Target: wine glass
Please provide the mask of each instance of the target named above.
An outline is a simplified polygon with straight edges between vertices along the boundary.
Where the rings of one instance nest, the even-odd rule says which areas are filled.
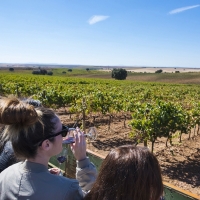
[[[65,147],[64,146],[61,152],[61,154],[60,152],[57,156],[57,160],[59,165],[59,169],[61,170],[61,164],[65,162],[67,159],[67,148]],[[61,171],[60,170],[60,174],[58,175],[63,175]]]
[[[98,133],[96,128],[95,127],[91,127],[87,130],[89,131],[84,135],[91,141],[92,141],[96,140]]]
[[[76,128],[69,128],[67,136],[63,139],[63,144],[67,144],[74,143],[75,141],[75,137],[74,137],[76,133]],[[97,137],[98,133],[96,128],[95,127],[91,127],[87,130],[89,131],[85,134],[83,135],[89,139],[89,141],[94,141]]]

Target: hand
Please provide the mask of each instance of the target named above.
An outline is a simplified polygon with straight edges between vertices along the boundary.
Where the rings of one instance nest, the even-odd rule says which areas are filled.
[[[71,144],[71,149],[76,159],[76,160],[81,161],[79,160],[84,160],[86,157],[86,142],[85,137],[83,131],[82,133],[78,127],[75,132],[76,132],[75,135],[75,143]]]
[[[55,175],[59,175],[61,171],[59,168],[50,168],[49,171],[50,173]]]

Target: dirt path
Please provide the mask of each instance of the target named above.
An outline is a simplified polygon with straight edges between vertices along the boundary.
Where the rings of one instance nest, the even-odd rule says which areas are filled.
[[[155,143],[154,152],[158,159],[161,167],[163,176],[163,180],[183,189],[191,192],[195,194],[200,195],[200,135],[194,137],[190,140],[188,140],[188,135],[183,135],[183,139],[182,143],[178,143],[178,138],[173,138],[173,145],[169,145],[168,147],[165,147],[165,138],[161,138]],[[135,142],[129,138],[129,134],[131,131],[131,127],[128,126],[128,121],[126,121],[126,127],[124,127],[124,123],[123,119],[119,120],[119,119],[112,121],[110,130],[108,130],[108,119],[107,118],[99,120],[96,118],[95,125],[98,131],[98,136],[97,140],[93,142],[88,144],[88,149],[89,149],[102,155],[106,156],[111,149],[120,145],[129,144],[134,144]],[[58,112],[62,122],[63,123],[69,126],[73,126],[74,120],[69,118],[69,116],[62,113]],[[87,121],[86,126],[92,126],[93,124],[89,121]],[[148,145],[151,146],[150,142]],[[142,143],[138,145],[143,145]]]

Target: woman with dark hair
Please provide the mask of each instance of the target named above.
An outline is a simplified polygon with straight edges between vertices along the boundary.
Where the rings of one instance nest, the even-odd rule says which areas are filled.
[[[103,162],[101,166],[99,174],[96,181],[91,190],[86,196],[83,200],[148,200],[160,200],[163,193],[163,186],[160,167],[157,159],[147,148],[143,147],[129,145],[125,145],[117,148],[111,151],[107,156]]]
[[[12,146],[11,142],[3,139],[3,133],[2,135],[3,130],[3,126],[2,129],[0,132],[0,173],[5,169],[11,165],[19,161],[15,156]],[[22,101],[26,103],[27,103],[34,106],[34,107],[38,107],[42,106],[41,102],[38,100],[36,100],[29,98],[26,99]]]
[[[25,159],[25,161],[14,164],[3,171],[0,175],[0,199],[28,199],[33,200],[44,199],[53,200],[57,199],[61,200],[68,199],[82,199],[85,193],[90,190],[96,177],[96,169],[86,156],[86,144],[84,135],[79,130],[77,135],[76,133],[75,143],[71,145],[72,150],[77,161],[77,166],[76,170],[77,180],[73,180],[62,176],[58,176],[51,174],[48,170],[48,162],[51,157],[60,153],[62,149],[62,142],[67,133],[68,129],[63,129],[61,122],[57,115],[50,109],[42,107],[33,108],[35,107],[15,98],[2,98],[0,101],[0,123],[6,125],[3,131],[3,139],[7,141],[11,141],[15,154],[21,158]]]

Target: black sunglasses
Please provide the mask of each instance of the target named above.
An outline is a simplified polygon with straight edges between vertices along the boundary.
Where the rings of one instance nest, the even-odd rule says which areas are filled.
[[[62,126],[62,130],[57,133],[50,135],[49,135],[42,140],[39,144],[39,146],[41,146],[43,142],[44,141],[53,137],[55,137],[61,134],[63,136],[61,137],[66,137],[67,133],[68,133],[69,129],[67,126],[63,125]]]

